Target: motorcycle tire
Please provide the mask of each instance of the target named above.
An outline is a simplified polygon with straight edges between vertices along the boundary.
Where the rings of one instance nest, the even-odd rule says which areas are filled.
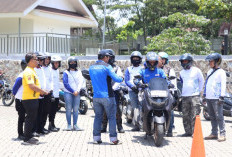
[[[203,110],[203,115],[205,119],[209,121],[210,119],[210,118],[209,114],[205,108]]]
[[[132,123],[132,119],[126,118],[128,124],[131,124]]]
[[[3,105],[6,106],[11,106],[12,105],[14,101],[14,97],[12,93],[8,94],[7,94],[10,98],[11,99],[7,99],[5,94],[4,96],[3,94],[2,101]]]
[[[83,100],[80,100],[80,104],[79,109],[80,114],[84,114],[82,115],[86,114],[86,113],[88,109],[88,105],[87,101]]]
[[[164,130],[164,125],[162,124],[156,124],[155,132],[153,136],[155,144],[157,147],[161,146],[163,142],[165,133]]]

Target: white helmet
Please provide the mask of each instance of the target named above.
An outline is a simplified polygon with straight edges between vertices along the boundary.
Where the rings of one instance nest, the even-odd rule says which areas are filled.
[[[55,55],[51,56],[51,58],[52,68],[56,70],[57,69],[54,65],[54,62],[59,62],[59,66],[57,67],[61,67],[61,63],[62,59],[61,57],[57,55]]]
[[[52,57],[51,55],[51,62],[60,61],[62,61],[62,58],[61,57],[57,55],[53,55]]]

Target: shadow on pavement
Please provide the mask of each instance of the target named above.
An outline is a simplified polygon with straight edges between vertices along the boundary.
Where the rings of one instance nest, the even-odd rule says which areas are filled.
[[[100,144],[95,144],[92,142],[88,142],[88,144],[99,145],[99,146],[102,145],[109,145],[111,144],[107,142],[103,142]]]
[[[135,139],[131,141],[135,143],[140,143],[145,146],[152,146],[156,147],[154,141],[154,140],[152,136],[148,136],[146,140],[145,138],[145,134],[142,136],[133,136],[134,138]],[[164,137],[163,143],[162,146],[156,148],[162,148],[164,146],[169,145],[170,141],[166,139],[168,138]]]

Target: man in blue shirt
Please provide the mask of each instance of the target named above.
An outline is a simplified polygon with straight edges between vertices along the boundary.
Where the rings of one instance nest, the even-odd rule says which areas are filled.
[[[94,123],[93,135],[94,143],[98,144],[102,144],[101,137],[101,127],[103,115],[104,110],[105,110],[109,121],[110,143],[116,145],[120,143],[118,139],[117,140],[116,123],[116,108],[115,101],[114,97],[110,98],[109,97],[109,87],[111,87],[111,79],[107,79],[107,76],[111,77],[115,82],[122,82],[123,80],[124,79],[116,75],[112,67],[108,63],[110,55],[109,50],[104,50],[104,49],[99,52],[98,57],[98,61],[94,64],[90,66],[89,71],[90,77],[92,82],[93,90],[93,100],[95,116]]]

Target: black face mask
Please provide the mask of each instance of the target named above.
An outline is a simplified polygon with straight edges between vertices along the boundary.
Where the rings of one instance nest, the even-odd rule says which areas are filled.
[[[141,64],[141,60],[131,60],[132,65],[136,67],[140,65]]]
[[[76,69],[77,68],[77,64],[69,64],[69,69]]]

